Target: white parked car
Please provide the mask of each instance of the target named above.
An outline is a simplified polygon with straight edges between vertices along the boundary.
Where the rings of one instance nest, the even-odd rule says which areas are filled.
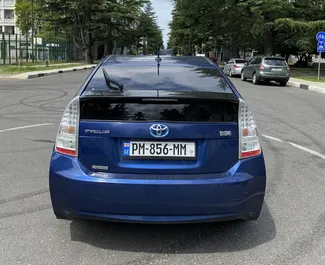
[[[225,74],[231,76],[229,77],[236,76],[240,76],[241,74],[242,69],[244,66],[245,62],[247,62],[247,60],[238,58],[233,58],[229,60],[225,66],[224,65],[223,71]]]

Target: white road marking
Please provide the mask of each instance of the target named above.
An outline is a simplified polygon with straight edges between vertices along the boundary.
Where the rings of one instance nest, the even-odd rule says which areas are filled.
[[[37,124],[25,126],[18,127],[5,129],[4,130],[0,130],[0,134],[1,133],[9,131],[19,130],[29,128],[38,127],[52,125],[52,123],[44,123],[42,124]]]
[[[262,136],[268,139],[283,143],[283,141],[281,139],[274,137],[263,134]]]
[[[307,148],[296,144],[288,141],[287,143],[288,143],[292,146],[301,150],[309,153],[313,155],[323,159],[325,160],[325,155],[322,154],[313,150]],[[262,135],[262,136],[268,139],[273,140],[278,142],[283,143],[284,141],[278,138],[270,136],[263,134]]]
[[[312,150],[296,144],[290,142],[288,143],[292,145],[292,146],[304,151],[305,151],[311,154],[319,157],[325,160],[325,155],[322,154]]]

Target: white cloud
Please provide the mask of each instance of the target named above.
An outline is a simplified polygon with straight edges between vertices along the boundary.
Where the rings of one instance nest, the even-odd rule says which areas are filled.
[[[172,20],[172,16],[171,13],[173,8],[172,1],[173,0],[151,0],[153,6],[157,17],[158,19],[158,25],[163,29],[163,33],[164,45],[166,46],[168,42],[168,34],[170,30],[168,25],[171,20]]]

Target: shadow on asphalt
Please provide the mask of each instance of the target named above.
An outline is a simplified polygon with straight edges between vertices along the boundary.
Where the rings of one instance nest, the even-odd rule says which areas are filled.
[[[101,222],[97,221],[86,221],[82,220],[72,221],[70,227],[71,237],[72,241],[78,241],[99,248],[119,251],[153,253],[177,254],[186,253],[207,253],[232,252],[250,249],[270,241],[276,236],[276,229],[275,224],[267,205],[265,203],[262,212],[258,221],[249,221],[251,222],[239,221],[199,224],[165,225],[129,224]]]
[[[267,86],[271,87],[275,87],[284,88],[284,86],[280,86],[280,84],[274,81],[266,82],[262,82],[258,85],[254,85],[251,79],[247,79],[246,81],[242,81],[242,82],[246,82],[251,84],[257,87],[262,86],[269,87]],[[233,77],[233,79],[239,79],[239,81],[241,81],[240,78],[241,77]],[[289,87],[287,86],[289,85],[285,86],[285,87]]]

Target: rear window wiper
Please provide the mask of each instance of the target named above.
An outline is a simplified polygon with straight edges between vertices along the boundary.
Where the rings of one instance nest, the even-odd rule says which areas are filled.
[[[123,91],[124,85],[113,79],[111,79],[105,68],[102,68],[102,69],[105,79],[106,84],[108,88],[114,90]],[[113,83],[116,86],[112,86]]]

